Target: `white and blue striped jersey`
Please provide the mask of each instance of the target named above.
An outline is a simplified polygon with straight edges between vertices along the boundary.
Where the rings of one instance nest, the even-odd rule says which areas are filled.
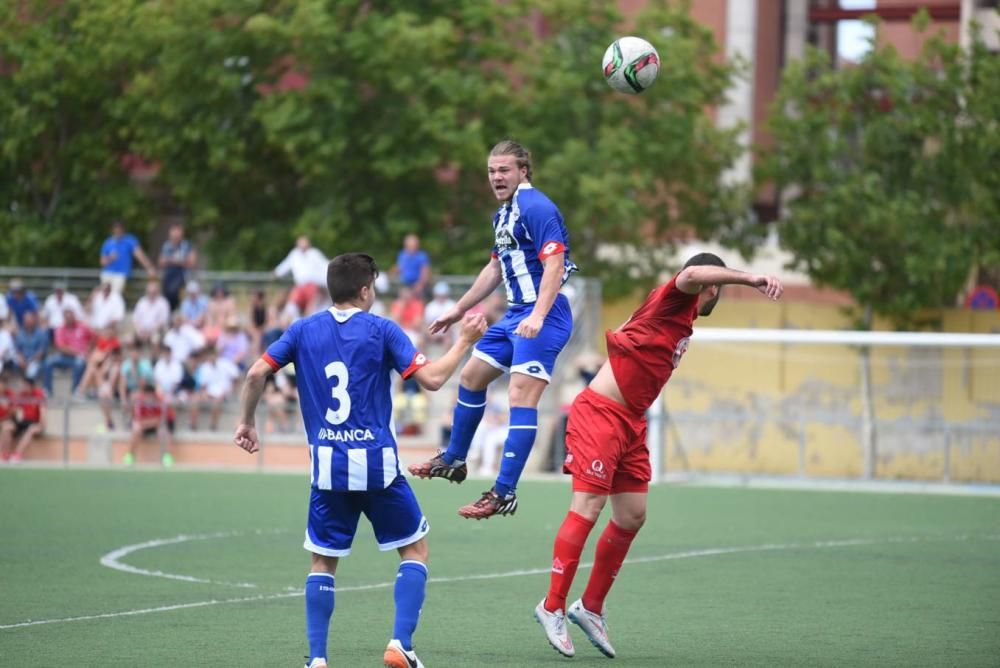
[[[518,187],[510,201],[503,204],[494,216],[493,223],[495,239],[492,255],[498,259],[502,266],[502,274],[509,304],[531,304],[537,300],[544,267],[543,262],[547,257],[564,252],[563,284],[578,267],[570,261],[568,233],[560,211],[549,198],[529,184],[523,182]]]
[[[294,364],[301,411],[311,452],[312,487],[322,490],[353,491],[385,489],[400,475],[394,425],[392,419],[391,372],[395,370],[406,378],[428,362],[396,323],[357,309],[342,311],[331,308],[295,322],[264,353],[263,358],[275,371],[290,363]]]

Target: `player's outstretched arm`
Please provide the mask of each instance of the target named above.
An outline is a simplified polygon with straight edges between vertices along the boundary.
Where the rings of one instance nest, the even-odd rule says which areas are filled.
[[[754,274],[712,265],[695,265],[682,270],[677,276],[676,285],[679,290],[688,294],[696,294],[706,287],[714,285],[720,286],[730,284],[748,285],[755,288],[763,294],[773,300],[778,300],[783,292],[783,286],[779,279],[773,276]]]
[[[413,377],[422,387],[431,391],[436,391],[451,377],[463,359],[466,353],[483,335],[488,327],[484,315],[476,313],[466,316],[463,320],[458,338],[449,350],[439,359],[429,363],[414,372]]]
[[[502,281],[501,266],[499,260],[494,257],[481,271],[472,285],[453,307],[449,309],[427,327],[430,334],[435,334],[445,332],[449,329],[451,325],[461,320],[467,311],[491,294]]]
[[[255,428],[255,411],[264,390],[267,378],[273,371],[272,367],[262,359],[258,359],[251,367],[247,374],[240,396],[240,421],[234,433],[234,443],[251,454],[259,451],[259,438]]]

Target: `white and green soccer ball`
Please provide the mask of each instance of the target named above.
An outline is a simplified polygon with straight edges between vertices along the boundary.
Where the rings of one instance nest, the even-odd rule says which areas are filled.
[[[656,49],[644,39],[632,36],[618,38],[609,46],[604,55],[602,64],[604,76],[609,85],[617,91],[629,94],[639,94],[653,84],[659,72],[660,62]]]

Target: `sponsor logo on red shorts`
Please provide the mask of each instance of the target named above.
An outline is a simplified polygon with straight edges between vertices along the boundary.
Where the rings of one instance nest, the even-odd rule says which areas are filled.
[[[588,473],[602,480],[606,480],[607,476],[604,463],[598,459],[594,459],[591,463]]]

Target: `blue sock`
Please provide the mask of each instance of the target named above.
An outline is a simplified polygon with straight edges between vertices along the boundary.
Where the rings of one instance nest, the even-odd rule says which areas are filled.
[[[425,597],[425,587],[427,579],[427,566],[419,561],[407,560],[400,563],[394,590],[395,609],[395,616],[393,638],[399,640],[403,648],[408,651],[412,649],[412,636],[416,628],[419,616]]]
[[[443,460],[451,466],[456,461],[464,461],[468,454],[473,437],[484,414],[486,403],[486,390],[472,391],[460,385],[458,393],[458,399],[453,416],[453,423],[448,449],[443,455]]]
[[[505,444],[498,477],[496,483],[496,491],[499,496],[503,497],[514,491],[532,448],[537,433],[537,408],[513,407],[510,410],[510,422],[508,434]]]
[[[310,573],[307,578],[305,586],[306,621],[306,633],[310,648],[310,660],[319,657],[327,658],[327,642],[329,626],[335,604],[335,580],[333,574],[323,573]]]

